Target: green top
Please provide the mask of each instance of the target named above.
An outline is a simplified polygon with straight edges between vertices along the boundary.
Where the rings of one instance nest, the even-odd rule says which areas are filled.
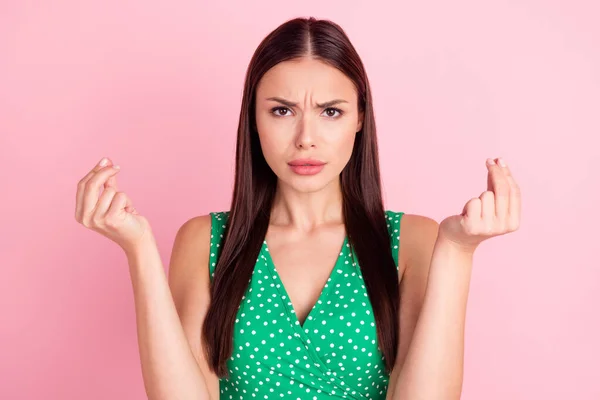
[[[332,397],[352,399],[385,399],[390,376],[385,372],[384,359],[379,347],[373,312],[360,269],[346,237],[334,267],[317,301],[302,325],[298,320],[287,293],[270,256],[266,241],[262,245],[248,286],[240,304],[234,326],[233,353],[227,363],[229,377],[220,379],[220,399],[328,399]],[[212,212],[210,270],[211,282],[229,212]],[[402,212],[386,211],[387,223],[394,262],[398,268],[399,229]]]

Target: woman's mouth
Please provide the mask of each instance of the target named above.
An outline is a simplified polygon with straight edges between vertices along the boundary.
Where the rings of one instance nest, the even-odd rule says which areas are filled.
[[[288,164],[293,172],[299,175],[314,175],[320,172],[324,167],[325,163],[319,160],[309,159],[299,159],[289,162]]]

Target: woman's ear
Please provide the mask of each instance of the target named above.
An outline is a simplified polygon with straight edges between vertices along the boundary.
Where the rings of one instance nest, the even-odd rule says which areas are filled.
[[[360,111],[358,117],[358,122],[356,131],[357,133],[361,131],[363,126],[364,114],[364,112],[362,111]]]

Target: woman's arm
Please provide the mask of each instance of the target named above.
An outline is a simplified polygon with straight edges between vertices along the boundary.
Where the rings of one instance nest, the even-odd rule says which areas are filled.
[[[443,387],[435,382],[434,370],[427,364],[432,364],[438,371],[439,379],[444,385],[458,379],[459,386],[462,380],[462,331],[458,325],[464,320],[465,308],[460,306],[460,289],[450,281],[446,282],[435,260],[445,259],[444,250],[438,239],[439,225],[435,220],[423,216],[406,214],[401,221],[401,237],[399,255],[401,266],[399,323],[400,335],[395,365],[391,375],[386,399],[443,399],[456,397],[444,397],[456,389]],[[453,349],[460,354],[458,358],[452,358],[459,366],[449,365],[442,359],[430,357],[430,352],[435,356],[443,356],[444,352],[436,353],[441,341],[432,337],[424,336],[428,332],[439,332],[445,350],[454,343],[459,342]],[[452,303],[443,300],[446,295],[458,300],[452,310]],[[420,369],[424,370],[425,385],[419,383]],[[447,367],[451,372],[447,378],[441,376]],[[445,282],[455,286],[448,287],[439,286],[439,282]],[[445,315],[438,320],[436,314],[441,312]],[[441,310],[436,302],[442,303],[442,307],[450,308]],[[436,387],[444,396],[437,394]],[[451,329],[450,335],[444,332]]]
[[[152,236],[147,241],[127,254],[134,295],[138,341],[144,385],[149,400],[174,400],[201,399],[210,400],[208,385],[184,332],[173,298],[179,291],[172,295],[157,246]],[[175,241],[172,259],[178,261],[171,263],[171,273],[179,277],[189,272],[188,263],[182,262],[186,257],[181,255],[191,246],[185,228],[182,235],[181,229]],[[200,336],[200,329],[195,334]],[[208,272],[205,268],[206,275],[208,280]],[[178,289],[183,288],[178,283]]]
[[[464,252],[437,236],[430,259],[430,265],[419,264],[416,260],[408,263],[404,285],[421,285],[424,274],[428,273],[425,295],[409,345],[405,341],[402,346],[409,347],[405,358],[399,365],[399,372],[393,385],[391,399],[414,400],[440,400],[459,399],[462,391],[464,350],[464,332],[467,300],[472,266],[472,253]],[[427,262],[427,257],[420,257],[421,262]],[[419,307],[416,301],[413,306]]]
[[[392,399],[413,400],[453,400],[461,397],[463,374],[465,317],[474,253],[481,242],[493,237],[516,231],[520,225],[521,205],[520,189],[503,159],[487,159],[486,164],[488,169],[487,190],[466,203],[461,214],[444,219],[437,230],[430,263],[426,257],[419,256],[417,261],[409,259],[406,272],[406,280],[403,284],[410,300],[400,300],[409,306],[400,309],[400,321],[407,315],[418,315],[412,337],[402,343],[403,338],[401,333],[399,352],[408,345],[406,359],[398,356],[391,381]],[[424,254],[418,249],[427,249],[434,236],[434,229],[427,229],[428,234],[418,239],[421,244],[411,246],[410,253]],[[427,284],[421,308],[418,294],[424,281],[425,275]]]

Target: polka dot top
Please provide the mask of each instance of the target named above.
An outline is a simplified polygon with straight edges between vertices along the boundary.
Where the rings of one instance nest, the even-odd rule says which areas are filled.
[[[229,377],[220,379],[220,399],[310,399],[317,400],[334,398],[355,399],[385,399],[389,377],[385,370],[384,359],[379,347],[373,312],[360,269],[346,237],[334,267],[317,301],[302,325],[298,319],[270,255],[266,240],[262,245],[249,283],[238,310],[234,328],[232,357],[227,362]],[[222,238],[229,212],[210,213],[212,222],[211,235],[210,271],[212,280]],[[397,267],[401,212],[385,211],[394,261]]]

